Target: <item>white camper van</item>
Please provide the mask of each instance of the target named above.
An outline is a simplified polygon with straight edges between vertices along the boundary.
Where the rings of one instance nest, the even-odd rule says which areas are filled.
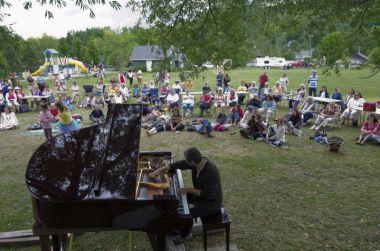
[[[256,58],[253,62],[247,64],[247,66],[260,67],[268,68],[273,67],[286,67],[287,64],[285,58],[276,57],[272,57],[266,56],[266,57],[259,58],[261,57]]]

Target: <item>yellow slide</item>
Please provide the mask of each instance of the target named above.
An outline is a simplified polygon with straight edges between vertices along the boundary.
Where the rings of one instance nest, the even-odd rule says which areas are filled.
[[[81,69],[82,73],[87,73],[87,69],[82,62],[77,60],[71,59],[69,59],[68,62],[68,64],[74,65],[79,67]]]
[[[46,62],[41,66],[40,66],[38,70],[32,73],[32,76],[37,76],[41,75],[44,71],[46,67],[47,66],[51,63],[48,62]]]

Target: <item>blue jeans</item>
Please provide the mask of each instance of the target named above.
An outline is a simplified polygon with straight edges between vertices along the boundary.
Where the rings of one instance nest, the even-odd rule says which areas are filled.
[[[193,105],[189,104],[183,104],[182,109],[183,107],[183,113],[186,114],[187,110],[190,109],[190,112],[193,113],[193,107],[194,109]]]

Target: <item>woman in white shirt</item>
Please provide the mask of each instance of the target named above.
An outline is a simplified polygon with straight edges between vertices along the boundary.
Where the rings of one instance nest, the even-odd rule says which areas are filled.
[[[343,112],[340,118],[342,119],[342,124],[344,124],[347,119],[351,120],[353,123],[357,123],[358,120],[361,113],[361,111],[357,109],[359,109],[363,107],[364,100],[362,97],[360,92],[354,94],[354,98],[349,99],[347,105],[347,107]]]
[[[190,90],[187,89],[186,92],[187,93],[183,95],[182,100],[183,116],[187,116],[186,115],[188,109],[190,110],[190,114],[191,118],[193,116],[194,102],[194,96],[190,94]]]
[[[170,89],[170,91],[166,98],[166,99],[168,106],[169,111],[171,111],[172,108],[176,106],[178,106],[179,97],[177,93],[175,93],[174,89]]]
[[[287,90],[289,85],[289,81],[286,75],[286,73],[283,73],[282,77],[279,78],[278,82],[279,82],[282,89],[283,94],[284,93],[287,93]]]
[[[78,87],[77,82],[73,82],[73,84],[71,88],[72,94],[70,101],[72,103],[76,103],[77,101],[78,96],[79,98],[79,85]]]
[[[11,110],[9,107],[5,107],[3,113],[1,113],[0,122],[0,131],[15,128],[19,125],[17,124],[19,124],[14,112],[11,112]]]
[[[275,124],[274,124],[268,128],[268,132],[267,137],[269,145],[280,147],[284,147],[285,143],[285,135],[286,129],[284,124],[284,120],[281,118],[275,118]]]

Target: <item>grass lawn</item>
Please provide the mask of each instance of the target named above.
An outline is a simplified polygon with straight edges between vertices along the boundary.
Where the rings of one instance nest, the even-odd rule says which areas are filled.
[[[357,146],[354,139],[359,133],[359,128],[346,127],[328,130],[329,136],[335,135],[343,137],[345,142],[340,153],[331,153],[323,146],[309,140],[312,131],[305,127],[302,139],[287,134],[288,150],[273,148],[262,142],[242,139],[238,134],[222,133],[214,133],[215,138],[209,139],[195,133],[183,132],[176,134],[165,132],[149,137],[141,134],[141,150],[171,150],[177,159],[182,158],[182,152],[189,146],[197,147],[218,166],[221,174],[225,205],[232,219],[231,242],[235,244],[242,250],[303,250],[326,249],[353,250],[375,250],[380,248],[380,168],[379,147],[374,145]],[[0,133],[0,231],[8,231],[32,228],[33,221],[30,194],[25,185],[24,175],[28,160],[36,149],[44,140],[44,136],[23,136],[26,126],[37,120],[37,112],[31,112],[16,115],[23,124],[17,129]],[[334,87],[339,86],[344,95],[350,87],[360,91],[367,100],[380,100],[380,75],[367,79],[360,79],[370,73],[363,71],[343,71],[340,76],[320,76],[320,85],[326,84],[331,94]],[[116,232],[90,233],[74,237],[74,250],[127,250],[127,231]],[[230,74],[234,86],[238,86],[240,80],[257,81],[262,69],[232,70]],[[300,83],[305,83],[312,70],[286,70],[291,83],[291,89],[295,89]],[[134,250],[151,250],[147,236],[142,233],[133,233],[133,242]],[[209,247],[222,245],[224,237],[221,233],[209,238]],[[186,245],[190,250],[202,248],[202,241],[200,237],[196,237]],[[283,71],[272,69],[268,71],[271,87]],[[215,71],[207,71],[203,75],[213,88],[215,81]],[[85,109],[76,109],[74,113],[81,113],[85,119],[84,126],[89,125],[87,116],[90,111]],[[87,83],[95,83],[96,79],[78,79],[79,84]],[[186,185],[191,185],[190,174],[185,173]],[[195,80],[197,91],[201,88],[202,80]],[[38,250],[37,246],[17,250]],[[143,76],[147,82],[151,75],[147,73]],[[282,104],[281,115],[288,110]],[[174,72],[171,77],[173,81],[177,77]]]

